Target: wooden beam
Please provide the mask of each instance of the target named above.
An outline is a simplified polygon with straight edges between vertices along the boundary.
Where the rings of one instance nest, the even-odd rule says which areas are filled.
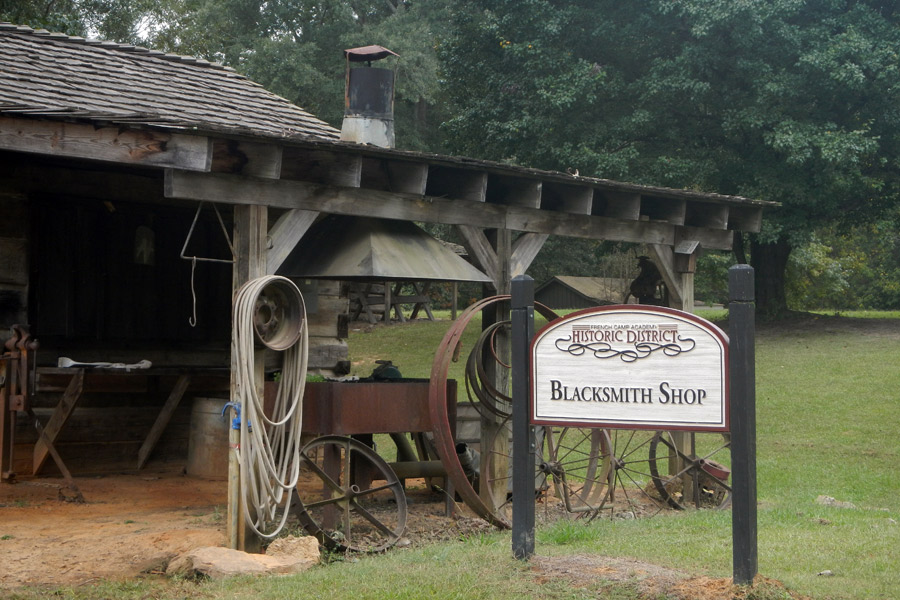
[[[688,201],[686,208],[685,224],[691,226],[708,228],[713,229],[727,229],[729,220],[729,205],[721,204],[694,202]]]
[[[686,227],[677,227],[675,231],[675,238],[673,245],[683,240],[699,241],[701,247],[706,249],[725,250],[731,250],[733,246],[735,232],[731,230],[721,230],[705,228],[684,226]]]
[[[384,218],[552,234],[573,237],[642,243],[675,244],[675,226],[661,222],[633,221],[493,204],[432,196],[421,196],[377,190],[340,187],[297,181],[273,180],[222,174],[167,170],[165,178],[165,197],[193,200],[205,200],[231,204],[251,203],[281,208],[296,208],[327,213],[377,217]],[[704,248],[731,250],[732,232],[685,227],[686,237],[700,241]]]
[[[641,196],[641,215],[648,217],[650,221],[664,221],[676,225],[684,225],[686,214],[686,201],[682,200],[665,198],[658,198],[650,196]]]
[[[579,214],[591,214],[594,193],[592,188],[584,186],[565,185],[553,182],[545,182],[543,185],[540,209]]]
[[[362,167],[362,159],[360,155],[328,150],[311,150],[292,147],[286,147],[283,154],[281,179],[290,180],[299,180],[324,184],[348,187],[359,187],[361,179]]]
[[[426,195],[476,202],[485,202],[487,190],[488,174],[482,171],[449,167],[438,165],[429,165],[428,178],[426,189]]]
[[[524,274],[539,252],[550,235],[548,234],[531,233],[527,232],[520,235],[512,244],[512,250],[510,262],[510,276],[511,278]]]
[[[106,127],[97,128],[92,125],[73,123],[4,117],[0,116],[0,149],[70,158],[78,158],[135,165],[175,168],[196,171],[209,171],[212,159],[212,143],[209,137],[144,130],[135,130]]]
[[[730,206],[728,229],[750,232],[757,232],[761,229],[762,213],[762,207],[756,206]]]
[[[83,392],[84,378],[84,369],[78,369],[74,371],[73,376],[64,394],[44,429],[44,433],[51,444],[55,444],[56,439],[68,421]],[[44,464],[49,454],[49,449],[42,435],[36,444],[33,451],[32,470],[33,474],[37,474]]]
[[[507,211],[506,226],[513,231],[527,231],[572,237],[643,243],[651,243],[670,244],[674,243],[674,227],[665,223],[642,221],[632,221],[566,213],[509,207]]]
[[[423,163],[372,157],[364,157],[362,163],[362,171],[360,187],[370,188],[385,191],[407,193],[421,196],[425,194],[428,176],[428,165]]]
[[[487,202],[513,206],[520,206],[532,208],[537,208],[541,207],[542,187],[542,181],[535,179],[527,179],[494,175],[489,175],[485,197]]]
[[[631,220],[638,220],[640,216],[641,198],[639,194],[635,193],[627,193],[595,189],[593,195],[593,200],[591,210],[591,214],[598,216],[603,216],[612,218]]]
[[[313,211],[294,209],[283,213],[269,231],[270,245],[266,259],[266,268],[267,274],[274,274],[312,225],[320,213]]]
[[[218,139],[213,142],[213,156],[211,168],[213,172],[235,173],[276,179],[280,177],[282,161],[282,146],[269,143],[259,143],[244,141]]]
[[[206,174],[202,177],[194,177],[188,171],[166,170],[165,197],[197,200],[205,198],[231,204],[251,203],[280,208],[297,208],[332,214],[341,214],[437,223],[500,227],[505,223],[505,207],[476,202],[377,190],[341,187],[297,181],[261,179],[220,174]]]
[[[674,254],[673,247],[656,244],[649,244],[648,248],[653,256],[653,260],[664,280],[670,294],[670,305],[681,309],[684,297],[682,287],[682,279],[681,274],[676,271],[674,265]]]
[[[144,466],[159,439],[169,422],[175,410],[178,406],[191,380],[190,375],[183,374],[179,376],[173,389],[167,399],[155,422],[138,452],[138,456],[137,469],[141,470]]]
[[[477,227],[466,225],[459,225],[458,228],[464,239],[464,244],[469,254],[474,258],[477,265],[491,278],[492,282],[497,283],[501,276],[499,260],[493,245],[488,239],[483,230]]]

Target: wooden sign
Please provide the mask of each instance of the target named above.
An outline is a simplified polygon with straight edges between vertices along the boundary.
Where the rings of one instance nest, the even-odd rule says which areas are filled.
[[[637,429],[729,431],[728,392],[728,338],[720,329],[710,322],[688,313],[667,308],[639,305],[617,305],[587,309],[551,322],[535,336],[531,348],[531,422],[538,425],[564,425]]]

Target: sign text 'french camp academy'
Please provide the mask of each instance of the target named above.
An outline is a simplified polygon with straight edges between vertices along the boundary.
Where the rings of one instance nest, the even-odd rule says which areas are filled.
[[[586,309],[552,322],[538,333],[532,344],[532,421],[534,424],[728,431],[728,338],[720,329],[710,322],[685,312],[652,306],[621,305]]]

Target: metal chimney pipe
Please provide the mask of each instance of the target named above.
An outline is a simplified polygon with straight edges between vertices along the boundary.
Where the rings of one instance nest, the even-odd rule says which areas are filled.
[[[345,97],[345,114],[342,126],[341,140],[390,148],[394,148],[394,70],[371,67],[371,62],[398,54],[380,46],[373,45],[344,51],[347,62]],[[366,67],[351,67],[351,63],[361,63],[366,62]]]

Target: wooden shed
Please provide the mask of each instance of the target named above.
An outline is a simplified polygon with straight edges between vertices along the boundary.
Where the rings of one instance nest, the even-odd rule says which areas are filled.
[[[186,416],[180,397],[231,394],[231,312],[233,291],[246,282],[278,270],[310,228],[328,214],[455,225],[460,232],[473,263],[489,277],[488,293],[508,293],[510,278],[525,272],[549,235],[645,243],[666,280],[675,307],[692,307],[693,256],[700,248],[731,249],[734,231],[759,231],[764,203],[739,197],[644,186],[462,158],[409,152],[339,141],[338,130],[227,68],[197,59],[0,23],[0,310],[0,336],[10,337],[12,324],[27,323],[41,347],[36,351],[35,410],[61,455],[74,473],[94,473],[157,461],[184,461]],[[347,372],[347,293],[339,280],[297,280],[310,308],[310,368],[327,373]],[[30,431],[10,431],[12,404],[0,412],[2,478],[55,469],[47,460],[49,449]],[[152,363],[152,368],[103,373],[60,367],[61,357],[81,362]]]
[[[535,288],[535,300],[554,309],[578,309],[601,305],[623,303],[629,288],[629,280],[617,278],[562,276],[555,276]]]

